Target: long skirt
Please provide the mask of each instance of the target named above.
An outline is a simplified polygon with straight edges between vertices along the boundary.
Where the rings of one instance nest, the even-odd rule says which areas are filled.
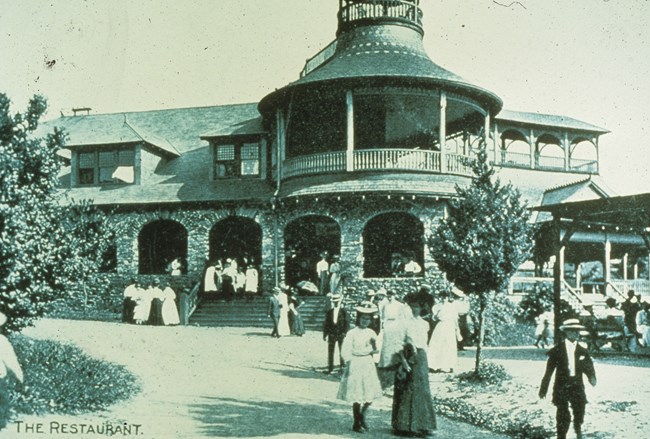
[[[378,378],[374,361],[370,354],[365,356],[355,356],[346,362],[344,371],[337,395],[337,398],[348,402],[356,402],[361,403],[366,402],[370,402],[382,396],[382,389]]]
[[[434,370],[450,371],[456,367],[457,359],[456,321],[443,320],[437,323],[429,343],[428,354],[428,363],[430,368]]]
[[[287,336],[291,334],[289,323],[288,311],[281,310],[280,313],[280,317],[278,323],[278,332],[280,336]]]
[[[298,313],[294,313],[296,314],[291,313],[292,317],[293,316],[291,324],[291,333],[295,335],[301,336],[305,334],[305,329],[303,320],[300,314]]]
[[[436,421],[429,381],[427,354],[424,349],[417,349],[411,372],[402,377],[398,372],[396,376],[393,396],[392,419],[392,426],[397,432],[412,433],[424,433],[436,429]]]
[[[148,320],[148,324],[156,326],[163,325],[164,323],[162,315],[162,310],[163,304],[162,300],[157,298],[153,299],[151,304],[149,317]]]

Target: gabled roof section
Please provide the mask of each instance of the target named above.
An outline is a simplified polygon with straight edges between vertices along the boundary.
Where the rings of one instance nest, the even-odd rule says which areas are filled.
[[[134,131],[136,135],[140,137],[143,141],[166,153],[171,155],[177,157],[181,155],[168,140],[151,133],[146,130],[142,128],[136,127],[133,124],[129,123],[125,114],[125,119],[124,124],[126,125]]]
[[[497,121],[503,121],[548,127],[552,127],[590,132],[600,134],[608,133],[609,131],[603,128],[575,119],[565,116],[515,111],[503,109],[498,114],[495,119]]]
[[[225,123],[217,129],[201,135],[202,140],[215,137],[234,136],[240,136],[262,134],[266,132],[263,126],[263,121],[261,116],[256,117],[256,118],[244,120],[238,120],[234,119],[231,124]]]
[[[541,206],[550,205],[609,198],[615,195],[613,191],[607,187],[601,179],[590,175],[589,177],[570,183],[549,188],[545,191],[542,199]],[[546,221],[551,219],[551,215],[546,212],[540,212],[536,221]]]

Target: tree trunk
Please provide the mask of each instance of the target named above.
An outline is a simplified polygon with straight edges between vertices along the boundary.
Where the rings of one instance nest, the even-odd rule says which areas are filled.
[[[487,293],[479,294],[479,313],[478,317],[479,331],[479,336],[477,344],[476,356],[475,361],[475,374],[478,375],[481,358],[482,351],[482,347],[484,342],[485,329],[484,324],[485,318],[484,314],[487,306],[485,295]]]

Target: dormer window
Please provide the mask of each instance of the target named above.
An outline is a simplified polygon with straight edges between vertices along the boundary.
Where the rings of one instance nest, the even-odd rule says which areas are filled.
[[[255,177],[260,175],[260,146],[259,142],[243,142],[239,143],[220,144],[215,145],[215,163],[214,174],[215,178]]]
[[[79,185],[95,185],[100,184],[123,183],[131,184],[135,182],[135,152],[133,147],[127,148],[121,147],[116,148],[79,152],[78,157],[77,181]]]

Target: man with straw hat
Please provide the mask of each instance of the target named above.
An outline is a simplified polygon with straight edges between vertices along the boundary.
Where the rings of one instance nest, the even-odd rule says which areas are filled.
[[[560,326],[560,330],[564,336],[564,340],[560,342],[548,351],[548,359],[545,373],[540,386],[539,397],[543,399],[547,393],[552,374],[555,372],[555,379],[553,389],[552,403],[557,407],[556,417],[557,439],[566,439],[568,430],[572,419],[569,404],[573,413],[573,424],[577,439],[583,438],[581,429],[584,419],[586,400],[585,388],[582,375],[586,375],[591,385],[595,386],[597,381],[592,360],[587,349],[578,343],[581,331],[587,329],[576,319],[568,319]]]
[[[8,371],[12,371],[14,375],[21,383],[23,380],[23,373],[13,348],[11,344],[7,338],[0,334],[0,430],[5,426],[9,417],[9,405],[10,401],[7,383]],[[0,328],[4,325],[7,320],[6,316],[0,312]]]

